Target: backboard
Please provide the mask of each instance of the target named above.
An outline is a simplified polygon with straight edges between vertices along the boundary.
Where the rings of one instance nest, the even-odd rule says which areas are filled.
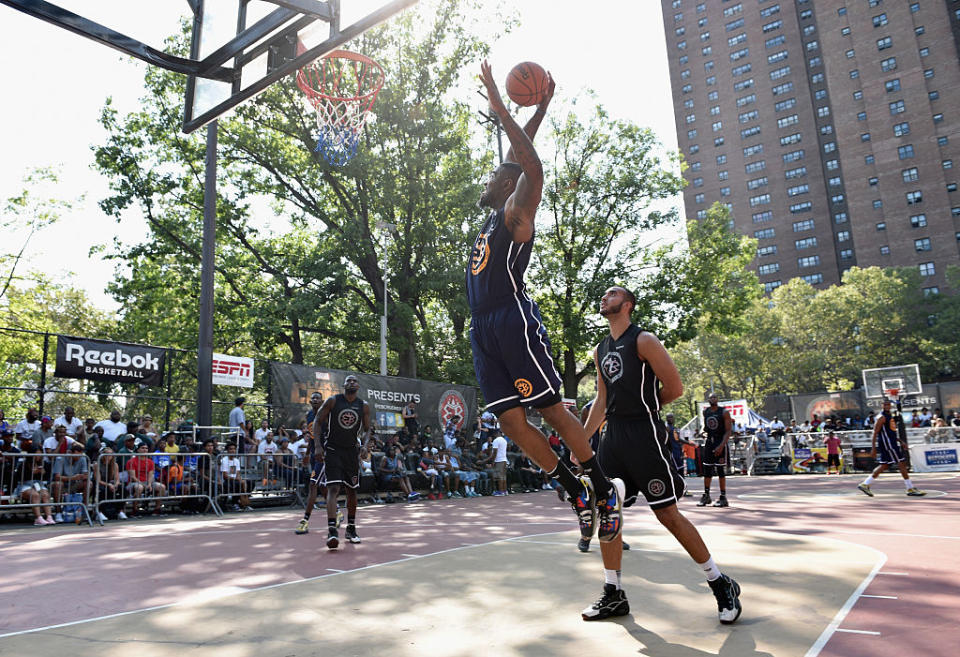
[[[897,389],[900,396],[915,394],[921,394],[923,390],[917,364],[867,369],[862,370],[865,398],[883,398],[886,390]]]

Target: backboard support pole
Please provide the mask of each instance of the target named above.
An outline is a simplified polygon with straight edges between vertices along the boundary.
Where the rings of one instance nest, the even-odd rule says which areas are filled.
[[[216,189],[218,121],[213,119],[207,126],[207,133],[204,198],[202,255],[201,260],[201,287],[199,315],[197,424],[201,426],[212,426],[212,365],[213,343],[214,279],[215,238],[217,193]],[[207,439],[208,435],[201,435],[201,442]]]

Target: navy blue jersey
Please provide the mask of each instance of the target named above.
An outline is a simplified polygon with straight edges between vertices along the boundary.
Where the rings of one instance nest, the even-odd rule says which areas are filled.
[[[468,301],[472,313],[484,312],[508,304],[514,304],[524,296],[525,285],[523,279],[530,257],[534,239],[524,243],[514,242],[512,235],[505,223],[504,208],[491,212],[481,229],[472,248],[466,270],[466,286]]]

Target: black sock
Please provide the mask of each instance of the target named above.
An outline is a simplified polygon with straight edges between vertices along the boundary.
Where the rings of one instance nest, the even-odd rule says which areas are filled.
[[[348,514],[348,519],[347,523],[348,527],[355,527],[356,522],[355,524],[356,517],[354,516],[349,516]]]
[[[609,481],[604,474],[596,459],[596,454],[582,464],[584,472],[590,479],[598,498],[605,498],[609,496],[613,488]]]
[[[556,466],[552,471],[548,473],[548,476],[557,480],[567,493],[569,497],[574,498],[579,495],[582,489],[582,485],[565,464],[563,461],[559,460]]]
[[[303,520],[308,521],[310,520],[311,513],[311,509],[307,509],[304,514]]]
[[[328,528],[332,528],[332,529],[336,530],[337,524],[337,519],[335,518],[328,518]]]

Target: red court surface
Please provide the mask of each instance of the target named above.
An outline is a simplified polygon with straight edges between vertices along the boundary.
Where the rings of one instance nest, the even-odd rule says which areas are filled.
[[[233,595],[241,599],[257,591],[418,558],[427,572],[432,555],[462,555],[461,550],[511,539],[575,530],[575,518],[551,491],[525,495],[360,507],[358,526],[364,543],[331,552],[324,547],[324,512],[314,512],[311,534],[296,537],[293,532],[301,510],[235,514],[222,518],[144,520],[108,523],[105,528],[32,528],[0,532],[0,552],[4,565],[0,586],[0,655],[20,639],[59,628],[59,634],[127,613],[129,619],[158,608]],[[761,617],[803,615],[804,609],[750,606],[751,591],[763,589],[774,596],[795,563],[828,577],[845,567],[843,563],[809,563],[817,557],[800,550],[790,553],[790,534],[872,548],[871,568],[804,656],[877,657],[894,656],[955,657],[960,648],[960,474],[913,475],[916,484],[931,493],[925,498],[906,498],[899,477],[886,474],[873,488],[877,496],[870,499],[854,489],[860,477],[803,476],[729,479],[730,509],[695,507],[701,481],[689,479],[695,497],[684,498],[680,509],[710,536],[776,533],[784,538],[784,571],[743,578],[744,626]],[[666,533],[642,505],[625,512],[626,540]],[[719,563],[734,573],[750,564],[750,555],[714,553]],[[728,652],[680,652],[648,647],[643,655],[734,655]],[[625,559],[624,571],[653,557],[639,551]],[[662,577],[652,579],[644,595],[656,596]],[[599,555],[596,546],[582,559],[595,560],[599,585]],[[564,578],[543,562],[543,578]],[[596,590],[576,593],[588,604]],[[642,605],[634,604],[633,615],[642,617]],[[730,630],[717,624],[718,634]]]

